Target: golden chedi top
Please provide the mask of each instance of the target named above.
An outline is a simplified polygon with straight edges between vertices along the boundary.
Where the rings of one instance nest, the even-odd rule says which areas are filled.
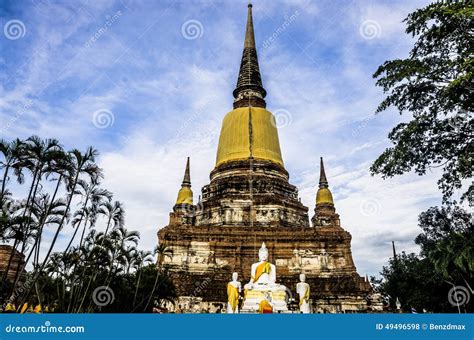
[[[181,188],[178,193],[178,198],[177,196],[176,204],[188,204],[192,205],[193,203],[193,193],[191,189],[190,170],[190,158],[188,157],[187,159],[186,168]]]
[[[316,205],[321,204],[329,204],[334,205],[332,194],[328,187],[328,182],[326,176],[324,166],[323,159],[321,156],[320,163],[320,175],[319,188],[317,192],[316,199]]]
[[[266,92],[263,87],[259,67],[255,42],[252,14],[252,5],[249,3],[245,40],[240,69],[236,88],[233,92],[234,100],[234,110],[229,112],[224,118],[220,135],[216,161],[216,166],[230,161],[247,159],[252,158],[268,160],[283,166],[278,134],[273,114],[265,109],[266,105],[265,100]]]

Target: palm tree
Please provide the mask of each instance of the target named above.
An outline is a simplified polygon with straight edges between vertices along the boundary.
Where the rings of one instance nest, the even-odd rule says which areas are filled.
[[[112,256],[112,261],[110,269],[110,276],[112,276],[114,267],[114,261],[118,261],[123,260],[129,250],[127,247],[128,244],[132,244],[136,247],[138,243],[140,236],[139,232],[135,231],[129,231],[122,226],[115,229],[110,233],[110,237],[114,246]]]
[[[46,178],[57,182],[52,196],[50,200],[46,200],[43,202],[44,208],[44,216],[47,218],[40,220],[37,237],[30,251],[20,274],[20,276],[16,275],[19,279],[23,273],[34,251],[37,254],[34,258],[38,259],[40,250],[40,242],[44,228],[45,223],[49,220],[48,224],[52,224],[54,221],[46,217],[53,211],[53,215],[57,217],[59,205],[64,205],[62,200],[56,200],[56,197],[61,184],[68,185],[68,175],[71,170],[69,154],[64,153],[61,148],[61,152],[57,150],[50,154],[51,158],[47,166],[44,171]],[[50,178],[54,174],[58,174],[57,178]],[[17,283],[16,279],[12,289],[14,289]],[[57,218],[55,222],[58,222]]]
[[[63,199],[58,199],[54,201],[51,200],[49,194],[46,193],[35,199],[32,206],[32,211],[35,218],[36,223],[38,226],[39,234],[36,239],[35,248],[33,248],[35,255],[33,259],[34,264],[39,264],[39,256],[42,238],[42,234],[44,226],[55,224],[59,224],[61,217],[65,212],[65,207],[66,205]]]
[[[3,203],[6,188],[6,184],[9,178],[9,171],[12,167],[15,171],[17,176],[17,181],[21,184],[24,178],[19,165],[19,160],[23,151],[24,144],[21,140],[17,139],[11,142],[8,142],[0,138],[0,152],[3,156],[4,160],[0,162],[0,169],[3,169],[4,171],[2,179],[2,184],[0,194],[0,203]]]
[[[49,139],[43,140],[37,136],[30,136],[22,145],[21,151],[19,158],[18,164],[30,171],[32,175],[32,179],[27,200],[23,212],[23,218],[28,214],[28,219],[30,219],[32,212],[31,205],[35,198],[43,175],[49,171],[51,162],[62,155],[63,151],[59,143],[56,139]],[[13,245],[7,267],[7,273],[10,267],[12,258],[18,244]],[[28,236],[31,224],[21,225],[25,229],[24,233]],[[20,253],[24,253],[27,244],[23,241]]]
[[[62,183],[64,183],[67,187],[68,178],[68,174],[71,170],[68,153],[60,152],[55,152],[53,157],[45,170],[45,174],[47,179],[48,179],[54,174],[60,175],[56,178],[52,178],[51,181],[55,181],[57,182],[52,196],[50,200],[46,200],[43,202],[44,208],[44,216],[46,217],[50,214],[52,210],[58,208],[58,204],[64,200],[56,200],[57,193]],[[40,221],[38,238],[36,239],[34,244],[27,258],[26,263],[27,264],[33,252],[37,252],[37,256],[39,258],[40,242],[45,223],[49,219],[45,218]],[[57,210],[56,212],[52,215],[57,215]],[[50,219],[48,223],[53,223]]]
[[[148,251],[138,251],[134,253],[134,257],[132,263],[134,265],[136,265],[136,273],[138,273],[137,281],[132,305],[132,309],[136,308],[135,307],[136,299],[140,282],[142,271],[142,267],[151,263],[153,259],[152,258],[152,253]]]
[[[40,274],[44,269],[48,261],[63,225],[69,212],[70,206],[75,193],[76,193],[76,187],[81,175],[87,175],[92,180],[98,180],[98,178],[102,177],[102,171],[95,163],[95,159],[98,154],[97,150],[89,147],[83,155],[78,149],[70,150],[71,169],[69,187],[69,192],[67,200],[65,212],[63,215],[52,240],[50,246],[38,271],[34,276],[33,283],[36,283]],[[31,285],[29,289],[22,299],[21,304],[29,297],[33,285]]]
[[[125,213],[122,202],[116,201],[113,204],[109,201],[103,204],[99,211],[101,213],[106,216],[107,220],[106,231],[105,229],[105,234],[107,234],[112,222],[114,222],[112,226],[114,229],[123,227],[125,222]]]
[[[82,197],[83,203],[80,209],[74,214],[75,218],[73,221],[73,225],[75,230],[65,250],[66,253],[71,246],[79,229],[84,220],[84,225],[79,246],[82,246],[84,236],[89,217],[93,217],[95,214],[100,213],[100,207],[103,203],[103,201],[111,201],[112,195],[109,191],[98,187],[99,184],[98,179],[92,179],[90,183],[84,180],[79,180],[77,184],[78,189],[76,193]]]
[[[160,275],[162,272],[162,264],[163,260],[167,257],[172,258],[173,253],[172,249],[162,244],[159,244],[159,245],[155,247],[154,252],[155,255],[157,255],[157,268],[158,268],[154,283],[154,285],[146,305],[144,309],[144,311],[146,311],[153,297],[158,283],[158,279]]]

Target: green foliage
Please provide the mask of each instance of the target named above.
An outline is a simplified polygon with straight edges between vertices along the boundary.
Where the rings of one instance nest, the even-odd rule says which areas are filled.
[[[419,224],[423,231],[414,241],[421,246],[422,254],[428,258],[433,264],[437,272],[445,279],[458,281],[466,279],[471,280],[474,275],[474,230],[470,214],[458,207],[445,207],[441,208],[433,207],[419,216]]]
[[[392,297],[391,306],[394,310],[394,303],[397,296],[407,311],[412,307],[420,311],[424,309],[434,312],[458,312],[457,307],[449,303],[448,295],[453,285],[465,287],[469,291],[473,287],[474,269],[474,231],[470,214],[458,207],[447,207],[441,208],[433,207],[421,214],[418,223],[423,232],[417,236],[415,241],[421,248],[421,256],[403,253],[398,255],[396,259],[391,259],[388,266],[384,267],[381,273],[383,280],[373,281],[379,292]],[[474,303],[472,302],[462,307],[472,312]]]
[[[473,234],[472,215],[461,208],[456,206],[449,206],[440,208],[436,207],[432,207],[419,215],[419,225],[423,232],[414,240],[421,248],[421,254],[427,256],[430,251],[434,250],[438,242],[440,242],[454,233],[458,233]]]
[[[474,103],[474,60],[473,56],[474,44],[474,1],[462,1],[453,3],[438,2],[413,12],[405,20],[407,27],[406,32],[417,39],[407,59],[387,60],[374,74],[378,86],[382,87],[387,96],[379,105],[376,112],[381,112],[392,106],[398,109],[400,113],[408,111],[413,115],[409,122],[398,124],[388,136],[395,146],[386,149],[371,167],[372,174],[381,174],[385,177],[392,177],[412,170],[421,175],[431,168],[442,167],[443,173],[438,184],[443,193],[444,202],[450,202],[455,189],[462,189],[464,180],[472,177],[472,157],[474,150],[473,138],[474,122],[472,115]],[[473,202],[474,185],[471,183],[464,193],[462,198]]]
[[[7,266],[1,274],[0,293],[0,302],[11,301],[19,307],[25,304],[47,306],[57,312],[151,312],[155,303],[172,302],[176,294],[166,272],[156,265],[150,265],[152,258],[150,252],[137,251],[140,233],[125,229],[125,212],[122,202],[113,201],[113,194],[99,186],[104,174],[96,163],[97,151],[90,146],[85,152],[74,149],[68,152],[54,139],[41,139],[35,135],[23,141],[18,139],[11,142],[0,140],[0,158],[1,182],[0,241],[12,244]],[[25,254],[26,264],[34,270],[28,271],[19,267],[15,271],[14,281],[7,279],[15,252]],[[114,300],[103,306],[94,303],[94,290],[100,287],[110,290],[114,293]],[[58,237],[65,237],[64,229],[69,226],[75,230],[65,250],[60,252],[53,248]],[[28,186],[28,197],[19,200],[10,190],[12,179]],[[101,216],[106,224],[105,232],[97,233],[94,227]],[[170,255],[170,249],[160,245],[156,254],[161,259]],[[41,245],[46,239],[50,243],[43,254]],[[48,182],[56,183],[48,193]]]
[[[403,252],[397,255],[396,259],[391,259],[388,266],[384,266],[381,274],[383,279],[378,281],[373,280],[376,290],[386,296],[389,296],[390,308],[392,311],[396,311],[395,302],[398,297],[402,307],[402,311],[406,312],[410,312],[413,307],[418,312],[422,312],[424,308],[428,312],[437,312],[454,313],[458,312],[457,307],[450,304],[448,298],[448,294],[453,286],[445,281],[442,276],[438,273],[433,264],[428,258],[421,258],[413,253],[407,254]],[[468,312],[473,310],[473,304],[471,301],[469,305],[464,306]]]

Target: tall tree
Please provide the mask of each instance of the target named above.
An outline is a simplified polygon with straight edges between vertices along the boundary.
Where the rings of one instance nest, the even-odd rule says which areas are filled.
[[[70,151],[71,169],[71,179],[68,187],[69,191],[65,211],[62,217],[51,242],[48,250],[42,262],[34,276],[33,282],[21,301],[20,305],[28,299],[33,287],[47,264],[55,244],[68,215],[72,200],[76,192],[76,188],[81,175],[86,175],[92,180],[102,177],[102,171],[95,163],[95,159],[99,152],[91,147],[89,147],[84,154],[76,149]]]
[[[110,227],[116,228],[120,228],[124,226],[125,216],[124,208],[122,203],[118,201],[112,202],[108,201],[103,204],[99,211],[101,213],[106,216],[107,220],[105,234],[107,234]]]
[[[463,188],[464,180],[472,178],[472,164],[474,128],[473,112],[474,104],[474,58],[472,52],[474,48],[474,1],[443,2],[431,4],[410,14],[405,20],[407,25],[406,32],[417,39],[407,58],[387,61],[375,72],[376,84],[382,87],[387,96],[378,107],[377,113],[393,106],[401,112],[410,112],[413,117],[409,122],[398,124],[388,136],[394,145],[386,150],[374,163],[371,168],[372,174],[381,174],[386,178],[413,170],[421,175],[431,168],[441,167],[443,172],[438,184],[443,193],[444,202],[452,201],[455,190]],[[471,205],[474,199],[474,185],[471,180],[460,199],[468,200]]]
[[[21,171],[20,160],[22,153],[24,149],[24,144],[21,140],[17,139],[11,142],[7,142],[6,140],[0,139],[0,152],[3,156],[3,160],[0,160],[0,169],[3,169],[3,174],[1,182],[0,203],[3,207],[4,198],[6,189],[6,185],[9,179],[9,173],[12,168],[15,172],[16,176],[19,183],[23,183],[23,175]]]
[[[155,294],[155,291],[157,287],[159,280],[160,276],[163,272],[163,268],[162,264],[164,259],[167,257],[171,258],[173,254],[173,253],[172,249],[162,244],[160,244],[155,247],[154,252],[154,253],[157,257],[157,268],[158,268],[154,283],[153,288],[150,293],[150,295],[144,309],[145,312],[148,308]]]

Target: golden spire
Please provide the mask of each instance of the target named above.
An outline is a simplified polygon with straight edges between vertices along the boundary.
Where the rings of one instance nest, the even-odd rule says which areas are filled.
[[[216,167],[227,162],[252,158],[270,161],[283,167],[284,166],[281,154],[276,121],[272,113],[265,109],[266,105],[264,99],[266,92],[262,84],[257,57],[252,16],[252,5],[249,3],[243,54],[236,88],[233,92],[234,98],[234,109],[225,116],[223,122],[220,134],[216,160]]]
[[[321,204],[329,204],[334,205],[332,194],[328,187],[328,183],[324,167],[323,159],[321,156],[320,161],[320,173],[319,188],[317,192],[316,199],[316,205]]]
[[[190,170],[190,159],[188,156],[187,160],[185,172],[181,187],[181,188],[178,193],[178,198],[177,196],[176,204],[193,204],[193,193],[191,189]]]

